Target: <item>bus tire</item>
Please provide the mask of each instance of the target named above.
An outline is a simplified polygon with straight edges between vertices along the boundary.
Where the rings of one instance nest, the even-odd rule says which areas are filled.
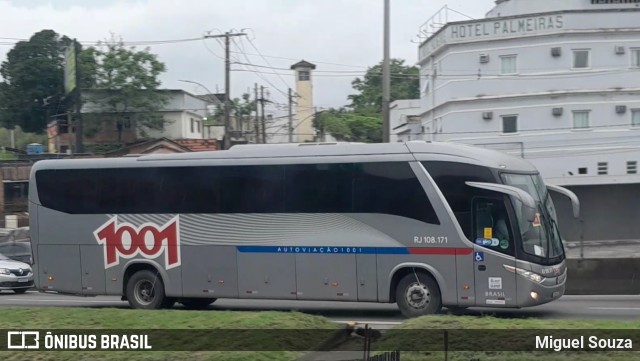
[[[165,292],[163,283],[160,277],[155,273],[148,270],[142,270],[133,274],[128,281],[126,291],[127,299],[131,307],[135,309],[161,309],[165,303]]]
[[[420,272],[416,273],[412,272],[403,277],[398,284],[396,288],[396,302],[401,312],[405,317],[410,318],[431,314],[435,314],[441,310],[442,304],[440,291],[436,281],[429,275]]]
[[[217,300],[216,298],[187,298],[189,299],[184,299],[180,300],[180,302],[185,308],[190,309],[197,310],[206,309],[206,308]]]

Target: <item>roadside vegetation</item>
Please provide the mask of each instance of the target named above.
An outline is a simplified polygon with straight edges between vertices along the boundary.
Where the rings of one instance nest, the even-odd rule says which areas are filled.
[[[489,317],[442,315],[444,316],[427,316],[407,321],[382,335],[379,340],[372,345],[372,350],[382,351],[405,350],[417,350],[426,349],[425,345],[431,345],[431,350],[444,349],[444,330],[448,330],[449,351],[447,361],[468,361],[472,360],[491,361],[564,361],[568,359],[581,361],[602,360],[628,360],[640,358],[640,352],[622,351],[535,351],[535,336],[551,335],[555,338],[563,337],[572,338],[584,336],[586,346],[590,335],[611,338],[627,337],[632,339],[636,350],[640,347],[637,331],[640,327],[640,321],[610,321],[580,320],[504,319]],[[441,351],[401,351],[401,360],[445,360],[445,353]],[[496,351],[514,346],[528,344],[528,351]]]
[[[78,334],[93,329],[108,329],[123,333],[127,330],[146,330],[160,333],[163,329],[182,330],[232,330],[228,340],[220,339],[225,333],[211,332],[218,340],[210,340],[221,349],[277,349],[284,350],[291,349],[290,345],[299,348],[305,347],[312,348],[319,346],[326,340],[322,337],[308,337],[316,334],[326,336],[341,327],[323,318],[295,312],[257,312],[158,310],[151,311],[107,308],[96,309],[86,308],[5,308],[0,319],[0,329],[9,330],[49,330],[72,329]],[[289,351],[239,352],[218,351],[22,351],[18,352],[1,352],[1,359],[8,361],[85,360],[89,359],[102,361],[125,360],[293,360],[301,356],[305,352]],[[179,331],[162,335],[161,342],[166,347],[202,344],[209,345],[211,341],[198,337],[190,337],[190,331]],[[242,330],[242,337],[238,337],[237,330]]]

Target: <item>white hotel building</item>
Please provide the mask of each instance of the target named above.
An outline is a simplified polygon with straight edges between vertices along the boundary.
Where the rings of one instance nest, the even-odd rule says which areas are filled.
[[[548,183],[570,187],[581,198],[583,213],[580,221],[570,221],[568,206],[560,198],[556,202],[562,219],[565,236],[568,240],[640,239],[640,182],[637,165],[640,160],[640,0],[498,0],[484,19],[443,23],[444,8],[421,27],[424,42],[420,44],[418,63],[421,69],[421,96],[419,100],[400,100],[392,104],[391,141],[424,140],[451,141],[487,146],[524,157],[538,167]]]

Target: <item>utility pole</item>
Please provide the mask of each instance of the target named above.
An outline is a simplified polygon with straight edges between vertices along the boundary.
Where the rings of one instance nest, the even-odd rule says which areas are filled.
[[[260,143],[260,130],[259,119],[259,115],[258,110],[259,112],[258,103],[259,99],[258,98],[258,86],[256,82],[254,86],[255,102],[255,116],[254,120],[255,140],[255,144]]]
[[[316,142],[325,142],[326,140],[325,134],[324,131],[324,126],[323,128],[320,124],[319,127],[319,135],[317,138]],[[318,115],[318,111],[317,107],[314,107],[314,119],[317,119]]]
[[[289,143],[293,143],[293,124],[292,105],[293,101],[292,90],[290,87],[288,90],[288,117],[289,133],[288,131],[289,137]]]
[[[265,144],[267,143],[266,136],[266,125],[264,107],[264,101],[265,103],[264,94],[264,88],[262,85],[260,88],[261,112],[261,116],[262,132],[262,143]]]
[[[225,134],[223,140],[223,149],[226,150],[230,148],[230,87],[230,38],[236,36],[243,36],[247,34],[243,33],[234,33],[226,32],[225,34],[217,35],[205,35],[205,38],[225,38],[225,101],[224,105],[225,115],[224,126]]]
[[[76,133],[76,153],[84,153],[83,134],[84,134],[83,129],[82,105],[81,100],[81,78],[80,67],[78,61],[78,55],[81,49],[79,44],[74,38],[73,43],[74,48],[75,46],[75,66],[76,88],[75,92],[76,114],[75,135]]]
[[[384,47],[383,70],[383,99],[382,103],[383,129],[383,142],[390,142],[390,58],[390,38],[389,40],[390,32],[390,22],[389,15],[390,5],[390,0],[384,0]]]

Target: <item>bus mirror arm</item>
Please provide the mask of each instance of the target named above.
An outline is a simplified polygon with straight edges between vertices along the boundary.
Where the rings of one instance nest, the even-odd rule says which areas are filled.
[[[579,218],[580,214],[580,203],[578,198],[576,194],[566,188],[554,185],[546,184],[548,190],[557,192],[569,198],[572,204],[573,214],[574,218]]]
[[[469,186],[488,190],[505,194],[517,198],[522,204],[522,215],[530,222],[534,221],[537,208],[536,202],[530,194],[519,188],[502,184],[478,182],[464,182]]]

